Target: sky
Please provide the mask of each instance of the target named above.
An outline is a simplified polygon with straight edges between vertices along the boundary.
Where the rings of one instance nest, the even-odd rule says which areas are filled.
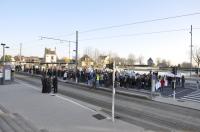
[[[111,52],[117,54],[121,57],[128,57],[129,54],[134,54],[136,58],[143,55],[145,63],[150,56],[154,61],[158,58],[169,60],[172,64],[176,65],[183,62],[190,62],[190,26],[193,25],[193,43],[194,47],[200,47],[200,0],[121,0],[0,0],[0,5],[1,9],[0,14],[0,43],[4,43],[11,48],[6,49],[6,54],[19,55],[20,43],[22,43],[22,55],[27,56],[38,56],[43,57],[44,53],[44,48],[56,48],[57,53],[59,58],[66,56],[68,56],[68,47],[69,43],[52,40],[40,39],[40,36],[52,37],[65,40],[74,41],[76,40],[75,32],[79,31],[79,52],[81,56],[85,49],[98,49],[102,52],[107,53]],[[116,28],[110,28],[103,30],[98,30],[91,32],[83,32],[89,30],[138,22],[182,15],[197,13],[199,13],[198,15],[193,15],[185,17],[181,17],[174,19],[168,19],[160,21],[156,21],[129,25]],[[75,48],[75,44],[71,42],[71,56],[75,56],[74,50]],[[148,33],[164,31],[178,30],[180,29],[185,29],[180,31],[156,33],[150,34]],[[0,48],[0,56],[2,56],[2,48]]]

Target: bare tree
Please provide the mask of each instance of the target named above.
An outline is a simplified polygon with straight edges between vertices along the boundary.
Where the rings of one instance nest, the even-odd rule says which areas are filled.
[[[138,62],[140,65],[144,64],[143,61],[144,61],[144,57],[143,56],[139,56],[138,58]]]
[[[116,65],[121,65],[121,58],[117,56],[112,59],[115,61]]]
[[[83,54],[86,55],[87,55],[92,58],[93,49],[91,47],[87,47],[86,49],[85,47]]]
[[[118,57],[118,54],[114,52],[110,51],[109,52],[108,54],[110,58],[113,58]]]
[[[133,54],[129,54],[128,56],[127,63],[129,65],[134,65],[136,61],[135,56]]]
[[[196,48],[194,52],[193,53],[193,60],[197,63],[198,69],[197,73],[199,73],[199,69],[200,61],[200,48]]]
[[[161,62],[164,67],[168,67],[167,61],[164,59],[162,59],[162,62]]]
[[[161,58],[156,58],[156,65],[158,66],[161,62]]]
[[[167,66],[169,67],[171,64],[170,60],[167,61]]]
[[[127,61],[126,58],[120,58],[120,61],[121,65],[127,65]]]
[[[193,58],[195,62],[196,62],[198,67],[199,67],[200,63],[200,48],[199,48],[195,49],[195,51],[193,53]]]
[[[181,67],[186,68],[190,68],[190,63],[188,62],[183,62],[181,65]]]
[[[97,49],[96,48],[92,54],[92,57],[95,62],[99,61],[98,60],[99,55],[100,57],[100,51]]]

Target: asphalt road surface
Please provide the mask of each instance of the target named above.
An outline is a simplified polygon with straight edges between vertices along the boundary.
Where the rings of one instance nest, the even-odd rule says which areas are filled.
[[[116,110],[116,118],[141,127],[152,130],[159,131],[170,131],[174,130],[183,131],[200,131],[200,111],[192,109],[177,106],[161,103],[154,101],[137,98],[125,96],[126,95],[120,95],[116,94],[116,105],[115,103]],[[110,114],[111,112],[111,97],[112,97],[111,93],[99,90],[91,89],[87,88],[59,82],[58,92],[62,94],[85,102],[96,106],[101,107],[101,111]],[[17,79],[41,88],[41,81],[39,78],[27,76],[20,75],[16,75]]]

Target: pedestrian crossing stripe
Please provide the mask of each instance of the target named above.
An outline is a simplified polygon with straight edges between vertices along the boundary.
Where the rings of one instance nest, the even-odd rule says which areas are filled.
[[[195,91],[187,95],[182,97],[181,99],[184,100],[186,100],[200,103],[200,91],[198,90],[196,91]]]
[[[200,103],[200,100],[197,100],[186,98],[185,99],[184,97],[180,99],[191,101]]]

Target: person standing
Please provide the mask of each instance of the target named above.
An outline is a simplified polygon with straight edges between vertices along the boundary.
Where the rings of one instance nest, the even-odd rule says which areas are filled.
[[[185,80],[184,74],[181,79],[182,87],[183,88],[184,88]]]
[[[161,87],[160,91],[163,92],[163,90],[165,83],[164,77],[163,77],[160,82],[161,83]]]
[[[52,82],[53,87],[54,91],[54,93],[57,93],[58,85],[58,81],[57,76],[54,76]]]
[[[45,81],[46,78],[44,74],[41,78],[42,86],[42,93],[45,93],[46,91],[46,79]]]
[[[96,83],[97,79],[96,76],[96,72],[94,70],[93,74],[92,83],[94,89],[96,89]]]
[[[50,75],[47,79],[46,77],[46,91],[47,93],[51,93],[52,83]]]
[[[97,72],[96,77],[96,86],[98,89],[99,86],[100,76],[99,72]]]
[[[67,71],[64,72],[63,80],[66,80],[67,78]]]

